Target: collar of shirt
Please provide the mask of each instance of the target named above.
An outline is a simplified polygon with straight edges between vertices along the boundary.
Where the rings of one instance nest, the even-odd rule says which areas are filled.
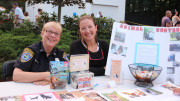
[[[97,52],[99,49],[99,42],[97,40]],[[81,42],[86,49],[87,49],[85,44],[81,41]]]
[[[40,53],[45,53],[46,55],[46,53],[43,46],[42,42],[41,41]],[[56,56],[56,51],[57,51],[55,47],[54,47],[50,54],[49,55],[49,56],[52,55]]]

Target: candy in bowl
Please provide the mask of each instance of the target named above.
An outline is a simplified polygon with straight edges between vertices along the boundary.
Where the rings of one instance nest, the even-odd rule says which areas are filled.
[[[141,87],[152,87],[153,85],[152,81],[156,79],[158,77],[162,70],[162,67],[155,65],[149,64],[135,63],[136,64],[132,64],[128,65],[130,70],[132,74],[135,78],[136,80],[134,84]]]

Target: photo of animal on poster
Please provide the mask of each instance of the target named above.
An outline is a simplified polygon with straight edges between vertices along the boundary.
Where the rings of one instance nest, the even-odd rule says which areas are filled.
[[[180,44],[170,44],[170,51],[180,52]]]
[[[154,39],[154,34],[155,36],[154,32],[155,34],[155,29],[152,27],[144,27],[144,37],[143,35],[144,40],[149,40],[153,41]]]
[[[116,31],[114,40],[120,42],[124,43],[125,41],[125,33],[124,32],[120,32]]]
[[[117,44],[113,43],[112,44],[110,52],[113,54],[115,54],[119,56],[123,56],[126,57],[127,47]]]
[[[179,52],[175,52],[174,51],[170,52],[170,53],[168,57],[168,63],[169,61],[171,65],[175,67],[180,67],[180,53]]]
[[[170,34],[170,41],[180,41],[180,32],[173,32],[171,33]]]

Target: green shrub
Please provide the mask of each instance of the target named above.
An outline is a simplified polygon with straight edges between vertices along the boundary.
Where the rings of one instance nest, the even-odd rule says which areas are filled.
[[[50,13],[50,17],[49,14],[47,12],[43,12],[41,17],[38,19],[36,23],[25,21],[24,24],[23,24],[19,27],[21,27],[19,31],[19,28],[14,28],[13,20],[13,16],[12,12],[10,15],[9,12],[10,11],[0,11],[0,30],[5,31],[9,31],[13,30],[14,35],[15,34],[20,35],[25,32],[31,33],[31,32],[36,34],[40,34],[41,32],[41,30],[44,24],[50,21],[57,21],[58,18],[56,14],[54,13],[56,12]],[[1,35],[1,31],[0,33]]]
[[[1,47],[0,50],[1,55],[0,53],[1,60],[0,61],[4,61],[16,59],[20,54],[24,48],[40,40],[40,36],[38,35],[32,34],[34,33],[29,33],[29,34],[25,36],[21,35],[22,36],[16,36],[10,33],[5,33],[1,35],[0,36],[0,44],[1,42],[0,47]]]
[[[24,25],[21,25],[18,29],[18,27],[13,29],[9,32],[12,32],[10,33],[16,36],[21,35],[25,36],[29,34],[29,33],[33,33],[33,30],[32,32],[31,27],[27,27],[29,26],[22,24]]]
[[[98,34],[98,38],[103,39],[108,41],[109,39],[110,41],[112,31],[113,23],[114,22],[116,21],[111,18],[104,17],[102,18],[93,18],[95,19],[95,23],[96,23],[98,28],[97,32]]]
[[[9,14],[9,11],[7,10],[3,11],[0,11],[0,30],[5,31],[12,30],[14,26],[13,21],[13,14]]]
[[[37,33],[36,34],[41,32],[41,28],[42,29],[44,24],[50,21],[58,21],[58,17],[55,12],[49,14],[51,15],[49,16],[50,15],[46,12],[42,12],[41,17],[38,18],[36,23],[35,28],[37,29]]]
[[[70,53],[70,44],[73,42],[74,36],[71,35],[72,32],[64,28],[63,29],[63,30],[60,41],[57,46],[58,48],[63,49],[66,53]]]
[[[66,15],[64,16],[63,17],[64,23],[63,27],[67,29],[72,31],[77,32],[79,27],[78,26],[79,17],[78,16],[74,17],[67,17]]]
[[[32,44],[41,40],[41,36],[33,33],[26,32],[27,29],[24,29],[27,27],[22,27],[18,28],[8,32],[9,33],[4,32],[4,33],[0,34],[0,52],[0,62],[10,60],[16,59],[20,54],[23,50],[24,48]],[[64,29],[63,28],[63,33],[62,33],[60,42],[58,43],[57,47],[64,50],[67,53],[69,53],[70,48],[70,44],[71,44],[73,40],[73,36],[71,35],[71,31]],[[1,33],[1,30],[0,32]]]
[[[4,31],[0,30],[0,35],[4,33]]]

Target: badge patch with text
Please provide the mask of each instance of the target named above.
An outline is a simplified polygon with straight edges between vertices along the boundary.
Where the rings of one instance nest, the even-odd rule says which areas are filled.
[[[21,56],[21,62],[27,62],[32,59],[33,55],[34,57],[34,52],[29,48],[25,48]]]

